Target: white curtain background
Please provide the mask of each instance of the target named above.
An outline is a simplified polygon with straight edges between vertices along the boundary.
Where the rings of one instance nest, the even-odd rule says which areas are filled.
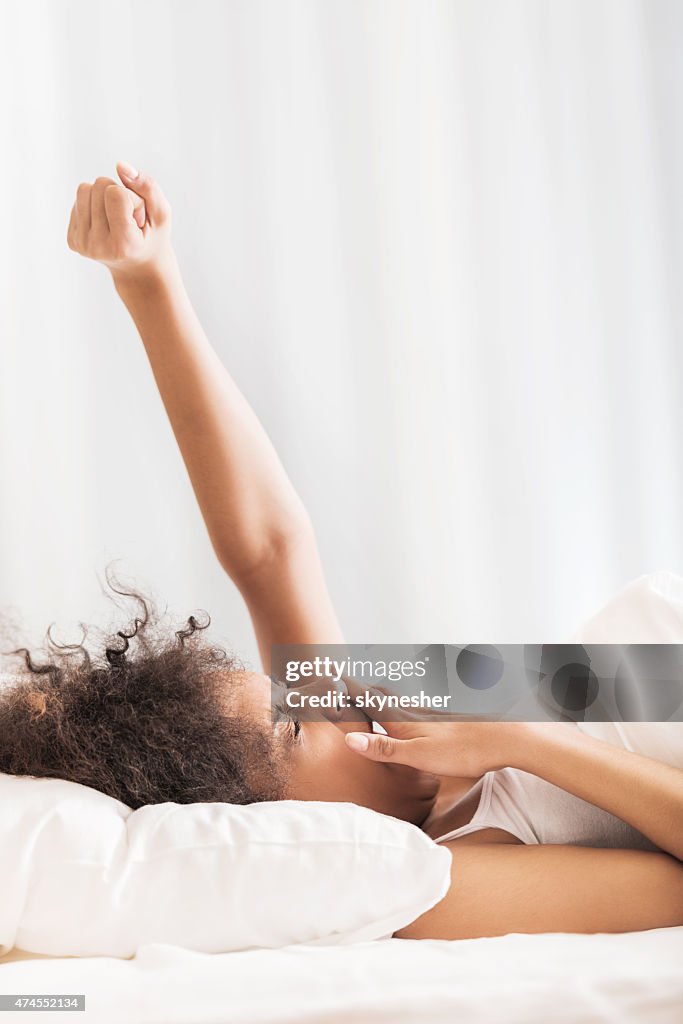
[[[682,369],[683,6],[675,0],[473,0],[466,2],[382,0],[145,0],[24,0],[2,4],[0,166],[0,600],[38,639],[53,620],[63,641],[79,637],[78,620],[105,622],[113,613],[99,586],[107,562],[152,591],[180,618],[202,607],[214,616],[215,635],[249,658],[256,651],[240,597],[217,565],[139,341],[103,270],[68,251],[64,236],[75,187],[126,160],[157,175],[174,206],[176,244],[192,297],[217,350],[263,420],[314,519],[330,586],[349,640],[357,642],[537,642],[561,639],[630,578],[662,568],[683,572]]]

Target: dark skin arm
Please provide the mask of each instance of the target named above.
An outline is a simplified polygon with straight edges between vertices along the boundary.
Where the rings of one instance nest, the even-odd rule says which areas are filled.
[[[343,639],[321,566],[313,525],[261,423],[211,345],[190,302],[171,243],[171,208],[155,179],[120,164],[118,169],[120,182],[105,177],[80,185],[69,223],[68,244],[75,251],[105,265],[138,330],[218,561],[242,594],[251,615],[265,673],[269,671],[272,643],[340,643]]]
[[[495,842],[466,842],[463,838],[447,844],[452,854],[452,885],[443,900],[411,924],[397,932],[395,937],[415,939],[448,939],[473,938],[514,933],[573,932],[581,933],[622,932],[683,925],[683,864],[667,854],[628,850],[597,849],[566,846],[529,846]]]

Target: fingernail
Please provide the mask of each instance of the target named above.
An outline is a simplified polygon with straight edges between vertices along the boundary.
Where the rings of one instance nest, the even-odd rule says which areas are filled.
[[[368,736],[362,733],[348,733],[346,736],[346,744],[352,749],[359,752],[363,752],[367,750],[369,745],[369,740]]]
[[[139,172],[133,166],[124,162],[120,162],[119,165],[120,169],[124,176],[132,180],[137,179]]]

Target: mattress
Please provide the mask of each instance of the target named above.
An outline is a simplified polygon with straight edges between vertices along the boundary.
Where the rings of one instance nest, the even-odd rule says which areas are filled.
[[[683,927],[614,935],[522,934],[460,941],[408,941],[392,939],[343,947],[302,947],[208,955],[169,946],[147,945],[131,961],[106,958],[5,959],[0,968],[1,993],[86,994],[86,1012],[60,1011],[58,1021],[105,1024],[356,1024],[451,1024],[458,1019],[473,1024],[569,1024],[617,1024],[680,1024],[683,1019]],[[3,1024],[30,1019],[25,1012],[2,1013]]]

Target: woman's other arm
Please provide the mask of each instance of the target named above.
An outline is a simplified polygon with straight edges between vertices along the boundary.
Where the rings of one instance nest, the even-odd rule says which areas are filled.
[[[511,933],[574,932],[582,933],[621,932],[683,925],[683,865],[667,855],[630,850],[608,850],[566,846],[525,846],[469,843],[462,839],[447,844],[452,852],[451,887],[446,895],[437,905],[408,926],[396,933],[396,937],[414,939],[458,939],[501,935]]]
[[[611,813],[647,836],[657,846],[683,862],[683,770],[583,734],[573,726],[560,723],[530,723],[525,726],[526,742],[516,757],[520,767]]]
[[[642,833],[662,850],[683,861],[683,770],[582,734],[573,724],[559,723],[476,722],[466,721],[435,722],[415,720],[402,722],[381,722],[389,735],[347,733],[346,743],[365,756],[381,761],[392,761],[437,774],[477,778],[489,771],[510,767],[531,773],[616,816]]]
[[[312,524],[262,425],[208,341],[187,295],[170,240],[170,206],[154,179],[118,165],[123,186],[105,177],[80,187],[69,227],[70,247],[109,266],[118,293],[137,326],[216,555],[245,598],[252,617],[265,670],[269,671],[271,643],[341,643],[341,633],[325,582]]]

